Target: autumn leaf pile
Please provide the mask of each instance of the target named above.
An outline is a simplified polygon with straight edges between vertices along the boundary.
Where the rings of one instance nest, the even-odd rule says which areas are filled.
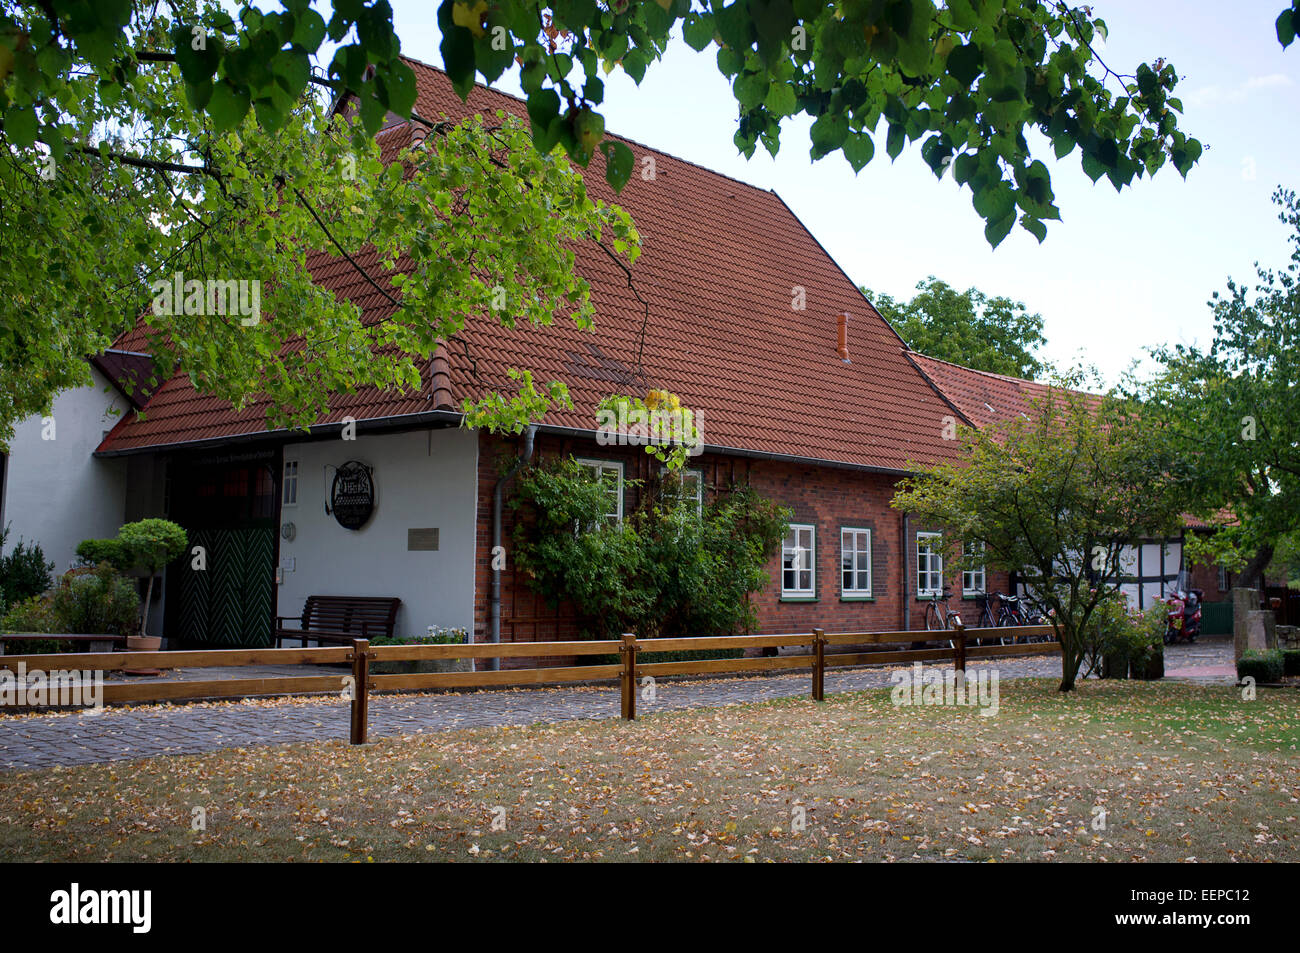
[[[1248,702],[1232,687],[1170,683],[1092,682],[1063,697],[1049,680],[1026,679],[1003,685],[1000,713],[988,718],[971,708],[893,707],[888,690],[832,695],[823,705],[800,699],[651,715],[631,724],[612,720],[424,733],[354,748],[340,742],[228,749],[222,752],[0,775],[0,857],[31,860],[460,860],[595,861],[662,860],[742,862],[856,860],[1041,861],[1297,861],[1300,857],[1300,693],[1277,689]]]

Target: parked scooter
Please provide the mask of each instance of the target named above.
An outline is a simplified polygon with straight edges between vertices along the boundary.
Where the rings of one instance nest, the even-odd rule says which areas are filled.
[[[1175,589],[1166,601],[1168,609],[1164,640],[1165,644],[1172,644],[1181,639],[1191,644],[1195,641],[1200,632],[1202,614],[1201,605],[1204,594],[1202,590],[1191,588],[1184,589],[1180,587]]]

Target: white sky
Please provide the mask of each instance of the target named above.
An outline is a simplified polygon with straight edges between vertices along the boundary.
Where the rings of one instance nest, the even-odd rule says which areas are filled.
[[[972,285],[991,295],[1006,294],[1045,316],[1046,358],[1068,364],[1081,357],[1113,380],[1149,346],[1167,342],[1208,342],[1213,330],[1207,298],[1231,276],[1254,285],[1254,261],[1277,267],[1287,260],[1286,234],[1268,197],[1278,184],[1299,189],[1300,42],[1283,52],[1273,27],[1284,0],[1091,0],[1110,29],[1102,58],[1120,74],[1162,56],[1176,64],[1181,80],[1176,91],[1186,108],[1179,127],[1209,147],[1185,182],[1171,166],[1119,194],[1104,178],[1095,187],[1079,167],[1079,151],[1058,163],[1044,140],[1040,156],[1049,166],[1062,221],[1051,224],[1043,245],[1018,226],[996,251],[989,248],[968,194],[949,179],[937,182],[913,145],[891,166],[879,136],[876,157],[857,177],[839,154],[812,163],[808,154],[807,121],[787,120],[775,161],[760,145],[751,161],[735,150],[736,105],[710,50],[698,54],[678,39],[638,88],[618,69],[606,79],[606,129],[778,193],[856,283],[905,299],[931,273],[962,289]],[[435,4],[428,0],[391,0],[404,54],[441,66]],[[500,79],[498,88],[518,94],[516,69]]]

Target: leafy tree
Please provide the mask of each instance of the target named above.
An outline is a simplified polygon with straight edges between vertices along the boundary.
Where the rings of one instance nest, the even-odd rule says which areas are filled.
[[[1061,692],[1073,690],[1080,664],[1090,649],[1097,611],[1121,576],[1120,553],[1126,544],[1138,538],[1164,535],[1178,526],[1179,506],[1174,489],[1183,471],[1161,431],[1136,415],[1129,403],[1054,387],[1023,416],[983,429],[961,427],[962,450],[958,461],[917,469],[917,474],[902,481],[892,505],[942,529],[945,545],[955,548],[964,541],[984,541],[985,553],[980,559],[996,569],[1015,571],[1045,607],[1062,648]]]
[[[140,627],[141,636],[147,636],[148,617],[155,577],[169,563],[178,558],[185,552],[187,545],[187,535],[185,530],[177,524],[163,519],[151,518],[123,525],[119,531],[118,539],[135,568],[143,570],[149,576]]]
[[[1229,279],[1226,294],[1213,293],[1215,336],[1208,349],[1180,344],[1155,351],[1162,372],[1143,389],[1150,415],[1159,419],[1177,441],[1183,455],[1193,462],[1186,486],[1192,511],[1217,523],[1220,529],[1206,540],[1189,540],[1189,556],[1238,568],[1243,585],[1257,581],[1286,536],[1300,528],[1300,205],[1295,192],[1278,188],[1273,197],[1281,221],[1290,226],[1291,262],[1281,271],[1257,267],[1257,281],[1253,292]]]
[[[401,54],[388,0],[285,0],[277,12],[240,0],[234,15],[214,0],[0,0],[0,298],[10,310],[0,328],[0,441],[18,419],[44,410],[55,392],[90,380],[83,358],[102,349],[151,301],[150,282],[181,272],[190,280],[260,280],[268,322],[196,321],[155,313],[153,346],[162,375],[179,366],[201,387],[242,407],[264,394],[273,424],[310,424],[334,392],[414,386],[418,365],[500,286],[510,290],[510,318],[590,320],[588,289],[571,269],[568,241],[610,234],[616,257],[635,259],[636,235],[621,212],[594,204],[551,151],[557,146],[582,166],[601,154],[607,180],[621,188],[634,169],[631,151],[604,136],[604,76],[619,66],[638,83],[677,27],[697,51],[712,47],[739,106],[738,148],[778,150],[781,123],[796,114],[811,116],[813,158],[840,151],[857,170],[871,160],[881,138],[891,159],[911,140],[938,176],[952,169],[997,245],[1017,222],[1041,239],[1057,213],[1047,168],[1034,153],[1034,128],[1045,134],[1058,158],[1078,150],[1085,174],[1122,187],[1171,163],[1186,176],[1202,147],[1177,128],[1176,71],[1161,58],[1120,75],[1098,56],[1093,42],[1108,29],[1089,9],[1051,0],[884,0],[836,5],[807,0],[558,0],[546,7],[521,0],[440,0],[443,64],[463,96],[479,74],[491,83],[518,66],[537,154],[525,157],[524,135],[508,123],[448,127],[414,115],[436,148],[413,146],[385,173],[371,140],[389,114],[413,118],[416,79]],[[381,265],[415,264],[401,288],[375,287],[394,307],[389,319],[363,327],[356,307],[311,284],[305,249],[325,248],[354,263],[371,248]],[[521,377],[519,396],[485,408],[479,422],[515,427],[568,396],[555,381],[540,390]],[[334,122],[311,91],[336,99],[356,94],[356,127]],[[1292,42],[1300,0],[1276,20],[1279,42]],[[315,61],[327,40],[335,50],[326,66]]]
[[[918,283],[916,295],[908,302],[900,302],[887,295],[873,293],[864,287],[863,291],[911,348],[929,356],[989,372],[1033,379],[1048,369],[1033,353],[1045,343],[1042,316],[1027,312],[1023,303],[1001,296],[990,298],[973,287],[961,293],[932,275],[927,281]]]
[[[222,23],[219,6],[189,3],[8,4],[0,9],[0,85],[0,259],[0,297],[7,312],[0,326],[0,442],[26,416],[45,411],[55,392],[91,380],[85,358],[102,350],[147,311],[150,345],[164,378],[178,367],[201,388],[240,407],[265,397],[271,424],[309,425],[327,409],[330,396],[366,386],[418,389],[421,367],[462,328],[468,314],[494,313],[501,321],[547,323],[564,314],[586,327],[593,315],[588,284],[573,269],[572,243],[594,239],[622,263],[636,259],[637,237],[625,212],[591,200],[563,156],[538,154],[522,124],[496,116],[457,124],[417,122],[418,131],[387,165],[374,138],[307,92],[307,54],[293,38],[319,41],[318,31],[306,27],[284,40],[295,52],[266,52],[268,24],[289,22],[244,11],[247,48],[236,32],[200,34],[207,49],[154,55],[192,22]],[[382,320],[364,322],[358,305],[315,284],[307,256],[313,247],[327,252],[392,309]],[[223,71],[269,84],[250,112],[230,105],[242,101],[228,76],[199,98],[183,74],[223,50]],[[559,384],[535,391],[527,380],[496,417],[536,415],[568,394]],[[280,67],[291,61],[301,82],[286,84]],[[318,15],[296,3],[299,27]],[[377,283],[370,274],[376,263],[392,277]]]
[[[639,83],[677,29],[697,52],[716,47],[717,68],[730,80],[739,111],[738,148],[749,156],[759,143],[775,154],[782,122],[791,115],[810,115],[813,159],[840,151],[857,171],[872,160],[879,140],[894,159],[908,141],[920,142],[923,159],[940,176],[951,166],[955,179],[969,189],[990,243],[998,244],[1017,222],[1043,240],[1047,221],[1059,218],[1047,168],[1035,155],[1026,131],[1043,131],[1059,159],[1078,149],[1084,171],[1095,181],[1105,175],[1118,190],[1170,162],[1185,176],[1201,153],[1201,144],[1178,130],[1175,68],[1161,58],[1121,75],[1100,58],[1094,44],[1109,31],[1088,7],[1052,0],[889,0],[836,4],[815,0],[559,0],[544,6],[527,0],[441,0],[438,10],[443,65],[463,97],[480,74],[490,84],[518,65],[536,144],[544,154],[559,145],[582,166],[601,153],[609,182],[620,188],[634,169],[632,152],[604,135],[604,76],[618,66]],[[206,114],[216,132],[235,130],[249,112],[271,131],[285,125],[307,84],[359,94],[361,120],[372,135],[390,111],[406,118],[416,101],[415,77],[400,53],[388,0],[334,0],[328,19],[311,0],[286,0],[282,11],[265,12],[243,0],[236,20],[218,4],[169,3],[173,16],[158,30],[141,31],[139,21],[156,7],[140,0],[8,2],[0,15],[0,76],[6,76],[5,134],[18,148],[43,139],[59,158],[81,138],[62,123],[79,104],[133,100],[140,75],[164,63],[180,67],[188,105]],[[337,46],[324,76],[313,75],[311,59],[327,39]],[[1293,17],[1285,12],[1276,27],[1284,46],[1293,38]]]

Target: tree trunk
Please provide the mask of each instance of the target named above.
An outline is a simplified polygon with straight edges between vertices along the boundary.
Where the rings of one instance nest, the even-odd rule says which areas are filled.
[[[151,602],[152,589],[154,584],[154,575],[151,574],[147,585],[146,598],[143,609],[141,620],[140,633],[141,637],[147,637],[147,629],[148,619]]]
[[[1273,557],[1274,549],[1273,544],[1263,544],[1240,573],[1238,583],[1239,587],[1263,589],[1263,580],[1264,572]]]
[[[1064,625],[1057,625],[1057,637],[1062,649],[1062,676],[1058,691],[1063,693],[1073,691],[1075,687],[1078,671],[1082,663],[1084,653],[1078,632]]]

